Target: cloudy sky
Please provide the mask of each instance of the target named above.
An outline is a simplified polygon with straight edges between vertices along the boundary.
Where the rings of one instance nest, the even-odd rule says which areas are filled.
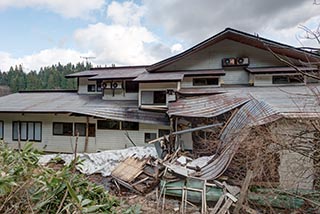
[[[293,0],[289,1],[269,0],[160,0],[113,1],[101,0],[0,0],[0,71],[6,71],[13,65],[22,64],[25,71],[36,70],[40,67],[58,63],[78,62],[83,61],[83,57],[95,57],[89,60],[96,65],[127,65],[150,64],[180,52],[223,30],[227,27],[230,27],[250,33],[256,33],[260,36],[295,46],[317,46],[316,42],[304,39],[305,33],[298,27],[302,25],[313,29],[317,28],[320,22],[320,5],[315,5],[313,0]]]

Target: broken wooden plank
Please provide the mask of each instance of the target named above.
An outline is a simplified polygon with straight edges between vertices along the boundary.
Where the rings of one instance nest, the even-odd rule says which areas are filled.
[[[234,211],[235,214],[239,214],[240,212],[240,210],[247,195],[247,193],[252,177],[253,179],[253,175],[254,175],[252,170],[248,170],[246,174],[246,176],[240,191],[240,195]]]

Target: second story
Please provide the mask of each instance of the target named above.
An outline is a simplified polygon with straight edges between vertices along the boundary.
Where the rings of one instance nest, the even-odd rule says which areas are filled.
[[[229,87],[262,87],[292,85],[290,86],[318,83],[318,79],[312,78],[313,75],[319,75],[320,55],[273,41],[232,29],[229,28],[212,37],[179,54],[149,66],[125,66],[117,67],[95,68],[90,70],[69,75],[67,77],[78,78],[78,93],[90,95],[93,94],[101,94],[102,99],[109,100],[136,100],[140,109],[166,110],[169,102],[177,100],[177,94],[185,96],[218,93]]]

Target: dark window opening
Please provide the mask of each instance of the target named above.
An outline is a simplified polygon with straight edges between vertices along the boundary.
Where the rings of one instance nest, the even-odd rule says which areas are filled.
[[[98,129],[108,129],[119,130],[120,128],[120,121],[110,120],[98,120],[97,125],[98,123]]]
[[[122,130],[139,130],[139,124],[140,123],[136,122],[123,121],[122,124]]]
[[[93,84],[89,84],[91,85],[88,85],[87,91],[90,92],[95,92],[95,85]]]
[[[214,85],[218,85],[219,83],[219,78],[194,78],[193,81],[193,86],[199,86]]]
[[[144,136],[145,143],[149,143],[148,142],[157,138],[156,133],[145,133]]]
[[[29,141],[27,140],[39,142],[42,140],[42,123],[40,122],[24,122],[14,121],[13,124],[12,135],[12,139],[15,140],[19,140],[19,137],[21,141]]]
[[[125,87],[126,93],[138,93],[139,91],[139,83],[134,81],[126,81],[125,83]]]
[[[72,136],[73,130],[73,124],[71,123],[60,123],[54,122],[53,125],[53,135],[59,135],[68,136]]]
[[[86,123],[75,123],[75,131],[74,136],[76,136],[78,132],[79,134],[79,136],[86,136]],[[88,128],[88,137],[95,137],[95,124],[87,124],[89,125]]]
[[[4,122],[2,121],[0,121],[0,140],[3,140],[4,136]]]
[[[96,84],[97,88],[96,87],[97,92],[101,92],[102,90],[102,80],[97,80]]]
[[[169,135],[170,134],[170,130],[166,129],[159,129],[158,134],[159,137],[164,137],[162,136]]]
[[[153,94],[153,103],[156,104],[166,104],[166,91],[154,91]]]
[[[303,83],[304,81],[304,80],[303,76],[299,75],[284,75],[280,76],[272,76],[272,83],[275,84],[286,84]]]

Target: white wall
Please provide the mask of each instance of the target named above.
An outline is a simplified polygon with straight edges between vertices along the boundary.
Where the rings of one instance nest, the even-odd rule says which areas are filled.
[[[141,98],[141,92],[144,91],[163,91],[169,89],[176,91],[177,91],[178,85],[180,85],[176,82],[160,82],[158,83],[139,83],[139,97]],[[166,101],[167,101],[166,106],[168,105],[169,101],[173,101],[176,99],[175,94],[171,95],[167,94]],[[140,98],[139,101],[139,106],[141,106],[141,100]]]
[[[73,152],[76,137],[71,136],[54,136],[52,132],[53,128],[53,122],[70,122],[75,123],[77,122],[86,123],[86,117],[79,117],[69,116],[66,114],[60,114],[56,115],[52,114],[31,114],[11,113],[5,114],[0,112],[0,120],[4,120],[4,141],[8,143],[10,147],[18,148],[18,142],[12,140],[12,121],[42,122],[42,142],[34,142],[34,146],[41,150],[52,152]],[[96,125],[96,137],[89,137],[88,152],[92,152],[110,149],[120,149],[132,146],[132,145],[125,135],[125,131],[121,130],[99,130]],[[140,131],[128,131],[129,135],[136,145],[145,145],[144,140],[144,133],[149,132],[158,134],[158,129],[170,129],[166,126],[145,124],[140,124]],[[78,142],[78,152],[84,152],[85,141],[85,137],[79,137]],[[88,123],[97,123],[97,119],[90,118]],[[22,145],[26,142],[21,141]]]
[[[102,92],[88,92],[88,84],[89,84],[92,85],[90,84],[96,85],[96,81],[90,81],[89,82],[88,77],[79,77],[79,81],[78,92],[80,94],[102,94]]]

